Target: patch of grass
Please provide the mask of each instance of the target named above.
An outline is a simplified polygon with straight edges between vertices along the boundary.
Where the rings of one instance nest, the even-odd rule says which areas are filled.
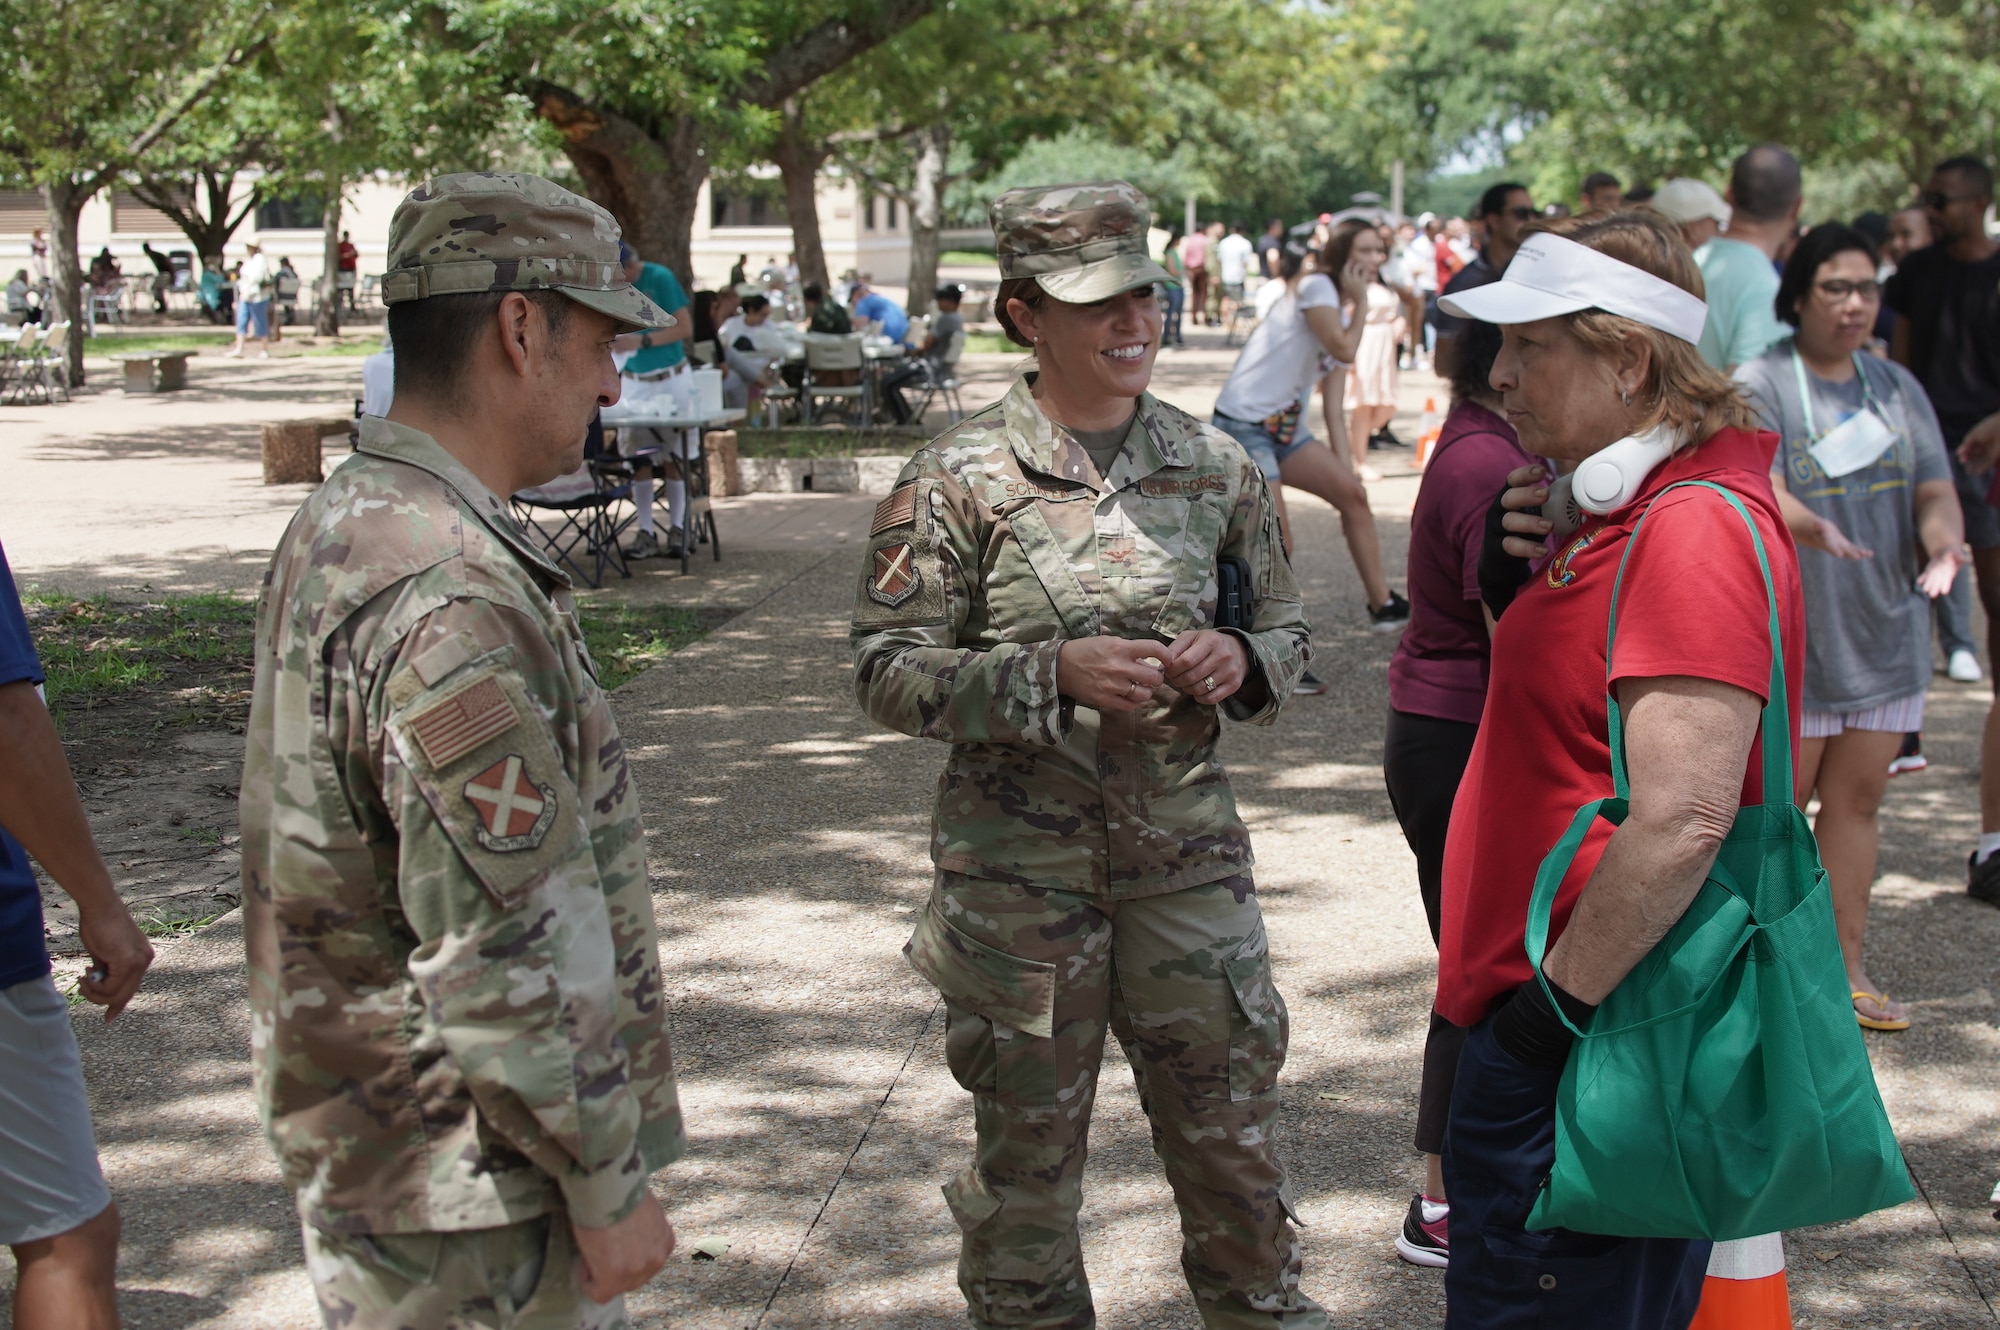
[[[210,847],[218,846],[221,842],[221,832],[213,827],[196,827],[182,826],[177,828],[175,833],[178,838],[195,842]]]
[[[965,353],[1027,355],[1027,350],[1011,342],[1001,333],[967,332],[964,349]]]
[[[236,666],[246,673],[251,665],[254,602],[222,593],[167,596],[150,603],[122,603],[99,597],[82,599],[31,592],[22,598],[47,678],[46,694],[60,721],[64,711],[193,671],[206,674]]]
[[[128,352],[176,352],[211,353],[226,350],[233,342],[233,332],[218,329],[212,332],[194,331],[175,333],[119,335],[109,334],[86,339],[86,356],[107,356]],[[294,332],[287,341],[278,344],[279,349],[294,345],[302,356],[365,356],[381,349],[381,336],[378,331],[368,330],[345,335],[337,342],[330,339],[313,339],[313,346],[300,345],[311,335]]]
[[[894,455],[907,457],[932,437],[931,432],[919,427],[884,426],[852,429],[829,427],[796,426],[767,429],[739,425],[736,432],[739,457],[838,458],[865,455]]]
[[[156,914],[140,914],[135,917],[142,933],[149,938],[176,938],[189,936],[221,918],[228,911],[222,910],[196,916],[177,917],[167,917]]]
[[[940,252],[938,262],[940,266],[993,266],[997,262],[995,254],[989,251],[952,250]]]
[[[594,598],[578,603],[578,615],[585,641],[598,670],[600,686],[612,691],[679,649],[702,638],[714,621],[714,616],[696,609],[665,606],[633,606]]]

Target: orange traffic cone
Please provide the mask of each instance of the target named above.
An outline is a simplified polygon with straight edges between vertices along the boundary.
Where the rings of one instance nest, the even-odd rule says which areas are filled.
[[[1435,398],[1426,397],[1421,417],[1415,464],[1420,471],[1428,462],[1430,453],[1441,434],[1441,421],[1436,408]]]
[[[1735,1241],[1715,1243],[1699,1308],[1688,1330],[1790,1330],[1791,1324],[1782,1235],[1772,1234]]]

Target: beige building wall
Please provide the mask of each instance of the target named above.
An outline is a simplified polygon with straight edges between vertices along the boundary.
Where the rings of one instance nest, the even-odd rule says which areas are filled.
[[[850,269],[867,270],[884,286],[903,286],[909,267],[908,210],[879,197],[871,210],[847,180],[824,175],[817,204],[829,271],[836,277]],[[153,269],[142,248],[146,243],[161,251],[192,250],[191,243],[166,215],[146,206],[121,188],[102,193],[86,204],[79,227],[79,247],[84,267],[107,245],[129,278],[150,277]],[[774,225],[715,225],[712,191],[706,183],[700,191],[691,242],[696,288],[720,286],[738,255],[747,253],[752,277],[773,255],[783,262],[794,248],[779,199],[769,201]],[[364,277],[383,271],[390,219],[408,187],[401,179],[384,176],[357,183],[345,192],[342,224],[360,251],[359,270]],[[244,256],[248,242],[256,241],[273,260],[287,256],[308,287],[320,277],[323,253],[322,230],[264,228],[254,211],[237,230],[224,255],[232,262]],[[0,283],[28,265],[32,230],[46,225],[42,200],[36,191],[0,191]],[[239,177],[237,187],[239,200],[253,182]]]

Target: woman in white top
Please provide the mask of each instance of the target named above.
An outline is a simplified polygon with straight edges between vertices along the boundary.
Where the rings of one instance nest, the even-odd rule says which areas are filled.
[[[1350,413],[1348,440],[1354,466],[1366,478],[1376,478],[1367,464],[1368,441],[1394,417],[1396,407],[1398,330],[1403,321],[1404,300],[1380,275],[1389,252],[1379,232],[1372,227],[1355,237],[1351,262],[1369,274],[1365,304],[1361,308],[1362,334],[1353,367],[1347,375],[1345,404]]]
[[[1339,455],[1313,438],[1305,416],[1324,355],[1342,362],[1354,356],[1360,325],[1342,320],[1341,303],[1365,295],[1364,273],[1350,266],[1341,270],[1342,291],[1325,272],[1306,272],[1307,250],[1296,242],[1286,245],[1277,268],[1283,289],[1251,334],[1217,400],[1213,423],[1236,438],[1260,467],[1271,490],[1289,551],[1292,539],[1281,488],[1287,484],[1317,495],[1339,511],[1345,539],[1366,593],[1373,626],[1383,630],[1398,628],[1407,619],[1408,603],[1389,588],[1383,572],[1378,535],[1363,485]],[[1325,691],[1316,681],[1300,685],[1304,691]]]

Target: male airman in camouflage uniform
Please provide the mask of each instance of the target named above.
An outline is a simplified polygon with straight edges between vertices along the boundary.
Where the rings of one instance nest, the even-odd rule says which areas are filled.
[[[619,272],[617,226],[603,209],[532,175],[440,176],[410,193],[393,218],[384,292],[397,342],[399,384],[391,419],[364,417],[360,444],[294,517],[269,567],[258,614],[255,688],[242,789],[244,892],[256,1091],[267,1133],[300,1207],[309,1269],[329,1327],[622,1327],[622,1296],[590,1297],[617,1264],[597,1244],[638,1234],[662,1262],[672,1241],[647,1179],[685,1149],[665,1021],[639,803],[616,726],[579,631],[567,580],[516,523],[484,475],[537,484],[580,464],[583,433],[599,401],[617,399],[609,337],[667,321]],[[463,317],[479,379],[452,397],[420,392],[425,341],[404,332]],[[462,421],[501,391],[520,395],[522,424],[466,438],[397,423],[419,410]],[[496,385],[490,367],[519,352],[522,376]]]
[[[1301,1265],[1288,1186],[1272,1145],[1288,1017],[1272,982],[1247,833],[1216,755],[1219,710],[1244,723],[1271,723],[1309,657],[1309,631],[1261,473],[1230,437],[1143,393],[1109,473],[1041,407],[1029,374],[1003,398],[917,452],[875,514],[852,618],[857,690],[863,709],[889,728],[951,744],[934,814],[935,888],[906,954],[947,999],[949,1066],[975,1100],[977,1159],[943,1189],[964,1236],[958,1277],[976,1326],[1088,1328],[1095,1319],[1076,1232],[1085,1143],[1107,1028],[1130,1059],[1182,1216],[1185,1272],[1208,1327],[1324,1327],[1325,1313],[1297,1287]],[[1146,200],[1128,185],[1112,184],[1011,191],[993,205],[1000,263],[1007,278],[1031,276],[1049,298],[1082,305],[1169,279],[1145,253]],[[1256,598],[1254,620],[1232,634],[1249,650],[1249,681],[1219,708],[1164,684],[1134,712],[1076,706],[1057,671],[1064,643],[1106,635],[1165,644],[1215,623],[1220,557],[1247,562]]]

